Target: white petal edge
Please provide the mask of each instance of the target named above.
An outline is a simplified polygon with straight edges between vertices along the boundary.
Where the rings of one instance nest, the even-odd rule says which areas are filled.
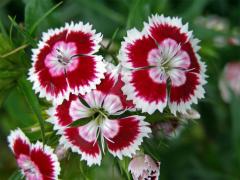
[[[151,37],[150,28],[153,27],[155,25],[167,24],[171,26],[176,27],[180,29],[180,33],[182,34],[186,34],[187,36],[187,42],[192,36],[192,31],[189,31],[188,28],[188,23],[184,24],[182,23],[182,19],[178,17],[165,17],[164,15],[160,15],[157,14],[150,16],[148,20],[148,23],[145,22],[144,25],[143,33],[146,33],[150,35]]]
[[[127,49],[128,45],[130,45],[134,44],[136,40],[139,40],[143,38],[145,34],[144,34],[136,29],[137,28],[134,28],[127,31],[127,35],[128,36],[124,37],[124,41],[121,42],[121,47],[118,55],[118,59],[120,60],[122,66],[125,68],[131,69],[134,68],[129,58],[128,57],[128,53],[129,51]]]
[[[101,150],[100,151],[98,155],[97,156],[97,157],[92,156],[81,151],[78,147],[71,143],[72,142],[68,139],[67,138],[64,134],[64,129],[66,128],[62,128],[58,130],[57,134],[61,135],[61,136],[59,140],[59,144],[64,146],[64,148],[69,148],[74,152],[81,155],[81,160],[85,160],[86,161],[88,166],[91,167],[89,166],[95,165],[95,164],[100,166],[102,157]]]
[[[14,153],[14,144],[16,140],[17,139],[19,138],[25,142],[29,145],[29,149],[31,148],[31,144],[28,138],[23,132],[20,128],[18,128],[16,129],[11,131],[8,137],[7,138],[9,145],[9,146],[13,153]]]
[[[139,146],[142,144],[144,136],[145,137],[149,137],[149,133],[151,133],[152,132],[149,126],[149,123],[144,121],[145,117],[143,116],[130,116],[139,121],[140,132],[135,140],[129,146],[124,148],[124,149],[116,151],[112,151],[109,149],[108,149],[110,153],[114,156],[119,158],[120,159],[124,158],[122,157],[125,156],[130,157],[130,158],[134,155],[135,155],[137,150],[139,150]]]
[[[193,95],[190,96],[190,100],[186,101],[187,102],[182,101],[178,104],[175,102],[170,102],[170,98],[168,98],[168,105],[172,113],[173,113],[175,116],[177,111],[181,113],[187,113],[186,111],[191,109],[191,105],[193,104],[197,104],[199,99],[201,99],[205,97],[205,91],[203,87],[207,82],[206,79],[208,76],[204,73],[206,73],[206,66],[204,62],[200,61],[200,56],[197,54],[196,56],[198,60],[198,62],[200,66],[200,74],[195,74],[198,76],[199,82],[199,83],[195,89]]]
[[[100,84],[102,79],[104,78],[104,74],[106,71],[106,64],[101,60],[103,60],[102,56],[91,56],[95,58],[94,59],[96,63],[96,68],[95,66],[96,73],[96,77],[98,77],[93,80],[94,81],[89,82],[89,83],[88,87],[87,85],[76,87],[73,89],[71,87],[70,92],[76,95],[80,95],[78,94],[84,95],[90,92],[91,91],[96,89],[96,86]]]
[[[148,114],[152,114],[156,111],[154,110],[158,110],[161,112],[163,112],[163,110],[167,105],[167,95],[164,102],[160,101],[158,103],[154,102],[149,102],[138,96],[137,97],[137,92],[135,87],[133,86],[131,82],[132,78],[132,74],[131,71],[125,70],[121,73],[123,74],[122,79],[124,83],[124,85],[122,88],[123,93],[127,96],[127,100],[132,100],[135,107],[142,110],[142,112],[147,112]]]
[[[54,151],[50,146],[46,145],[42,145],[44,144],[38,141],[36,143],[32,145],[31,150],[38,149],[39,149],[45,153],[43,154],[45,154],[52,160],[53,164],[52,163],[53,167],[54,175],[53,179],[58,179],[58,177],[60,174],[60,169],[61,171],[60,164],[56,155],[55,153],[54,155]]]

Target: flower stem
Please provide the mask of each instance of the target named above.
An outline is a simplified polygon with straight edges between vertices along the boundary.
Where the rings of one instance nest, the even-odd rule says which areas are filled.
[[[26,77],[23,77],[18,80],[18,85],[23,94],[27,101],[33,112],[37,117],[41,130],[42,140],[43,144],[45,144],[45,134],[44,121],[42,117],[40,106],[37,98],[32,90],[30,82],[29,83],[26,79]]]

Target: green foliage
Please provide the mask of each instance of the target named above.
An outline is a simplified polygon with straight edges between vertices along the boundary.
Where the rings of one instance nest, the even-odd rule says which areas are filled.
[[[29,1],[25,1],[25,12],[24,16],[25,28],[29,30],[30,34],[34,31],[36,27],[35,23],[36,23],[42,18],[40,17],[44,17],[44,15],[53,5],[54,4],[50,1],[52,0],[40,0],[42,1],[36,0],[27,0]],[[39,30],[44,30],[43,26],[44,27],[48,27],[49,25],[45,18],[45,22],[40,25]]]

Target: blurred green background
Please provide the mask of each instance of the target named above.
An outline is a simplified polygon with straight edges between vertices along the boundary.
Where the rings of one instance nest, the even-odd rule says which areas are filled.
[[[6,137],[13,128],[20,127],[27,131],[27,127],[34,125],[38,122],[34,110],[28,103],[21,88],[31,89],[30,83],[25,82],[26,87],[21,87],[20,82],[26,77],[30,62],[32,41],[39,39],[42,32],[50,28],[63,26],[65,22],[76,21],[90,22],[98,32],[102,32],[105,39],[111,39],[116,29],[120,29],[114,41],[115,48],[111,50],[113,54],[117,54],[122,40],[128,29],[135,27],[141,30],[143,21],[147,21],[148,16],[156,13],[168,16],[178,16],[183,18],[183,22],[188,22],[196,37],[201,40],[201,46],[200,55],[207,65],[208,84],[204,87],[207,91],[206,98],[200,101],[196,108],[201,113],[201,119],[187,125],[178,137],[169,140],[157,137],[145,141],[144,149],[161,162],[161,180],[240,180],[240,102],[239,97],[234,97],[230,103],[224,103],[220,95],[218,83],[222,70],[227,62],[240,60],[240,0],[234,0],[66,0],[52,11],[50,9],[61,1],[55,0],[0,0],[0,118],[0,179],[18,179],[15,159],[7,146]],[[126,173],[118,170],[119,163],[111,156],[107,154],[104,158],[102,166],[89,169],[85,164],[80,162],[78,155],[71,155],[61,163],[62,171],[61,179],[71,180],[76,179],[127,179]],[[39,100],[41,112],[45,118],[44,110],[50,105],[43,100]],[[40,138],[40,132],[28,134],[33,141]],[[49,135],[48,140],[56,144],[56,138]],[[126,170],[126,163],[122,162],[121,166]],[[7,17],[11,15],[12,21]]]

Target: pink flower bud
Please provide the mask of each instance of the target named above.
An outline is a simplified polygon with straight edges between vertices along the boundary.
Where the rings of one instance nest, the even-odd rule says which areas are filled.
[[[55,154],[56,154],[59,161],[65,158],[67,154],[68,150],[68,149],[63,146],[65,145],[58,145],[55,150]]]
[[[240,62],[231,62],[227,64],[224,69],[223,74],[219,82],[219,88],[221,92],[222,97],[225,102],[229,102],[231,98],[231,94],[229,90],[231,90],[236,96],[240,96]]]
[[[186,120],[190,119],[194,120],[192,119],[200,119],[200,117],[201,117],[199,112],[196,110],[192,108],[192,109],[185,110],[187,111],[184,113],[180,113],[179,118],[180,116],[180,119]]]
[[[131,173],[133,177],[134,180],[154,179],[159,179],[160,171],[160,162],[155,162],[150,156],[145,154],[140,154],[142,155],[137,155],[130,161],[128,169]]]

